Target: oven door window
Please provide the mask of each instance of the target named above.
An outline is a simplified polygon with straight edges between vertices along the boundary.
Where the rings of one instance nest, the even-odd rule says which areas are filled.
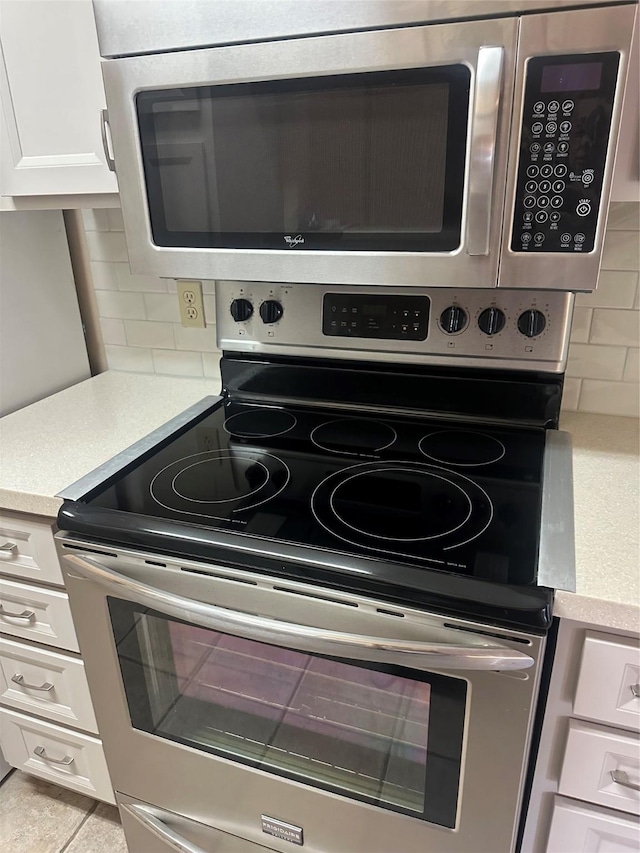
[[[429,68],[139,92],[135,99],[153,240],[158,246],[216,248],[267,248],[308,250],[437,252],[454,250],[460,245],[470,84],[470,71],[464,64]]]
[[[134,728],[277,775],[447,827],[455,828],[468,683],[463,679],[395,667],[335,659],[277,647],[186,624],[118,599],[108,600],[131,722]]]

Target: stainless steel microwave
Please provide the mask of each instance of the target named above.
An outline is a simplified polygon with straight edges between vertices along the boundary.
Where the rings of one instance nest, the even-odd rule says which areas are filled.
[[[306,0],[126,2],[94,0],[108,109],[103,118],[105,143],[117,171],[132,271],[169,277],[372,285],[595,289],[599,269],[636,4],[568,0],[452,2],[437,0]]]

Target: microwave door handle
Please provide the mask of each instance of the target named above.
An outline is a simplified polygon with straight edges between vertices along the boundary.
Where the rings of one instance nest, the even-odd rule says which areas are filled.
[[[451,629],[440,629],[440,636],[432,641],[407,640],[354,634],[284,621],[209,604],[174,594],[131,578],[103,565],[92,557],[75,555],[64,555],[71,577],[90,580],[109,592],[124,599],[161,612],[168,616],[206,628],[264,643],[291,648],[301,651],[349,659],[391,664],[424,671],[432,669],[487,670],[510,670],[530,668],[534,662],[529,655],[477,634],[466,633],[462,642],[457,632]]]
[[[471,133],[466,242],[468,254],[474,256],[484,256],[489,255],[491,218],[493,195],[493,178],[497,140],[498,118],[500,103],[504,51],[503,47],[480,47],[478,54],[475,94]]]
[[[120,809],[126,811],[141,823],[150,832],[167,847],[167,853],[172,850],[176,853],[207,853],[202,848],[194,844],[173,830],[143,806],[138,804],[121,804]]]
[[[110,133],[108,112],[107,108],[100,111],[101,119],[101,133],[104,152],[109,171],[116,172],[115,161],[111,153],[111,148],[109,139]]]

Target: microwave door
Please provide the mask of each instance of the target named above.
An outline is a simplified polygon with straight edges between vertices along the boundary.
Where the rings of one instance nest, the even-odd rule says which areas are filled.
[[[501,19],[356,33],[107,60],[103,64],[111,133],[132,270],[162,276],[236,280],[432,286],[494,286],[497,279],[508,139],[508,111],[500,108],[512,98],[517,19]]]

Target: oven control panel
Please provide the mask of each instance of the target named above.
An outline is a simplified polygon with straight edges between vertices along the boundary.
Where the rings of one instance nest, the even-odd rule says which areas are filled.
[[[593,251],[619,64],[619,52],[606,53],[535,57],[528,61],[527,69],[517,184],[510,250],[520,253],[581,253]]]
[[[217,281],[216,286],[216,323],[219,348],[223,350],[288,355],[295,357],[347,358],[393,362],[425,363],[452,366],[457,365],[563,372],[566,359],[574,300],[574,294],[555,291],[503,290],[472,288],[395,288],[390,291],[376,287]]]

